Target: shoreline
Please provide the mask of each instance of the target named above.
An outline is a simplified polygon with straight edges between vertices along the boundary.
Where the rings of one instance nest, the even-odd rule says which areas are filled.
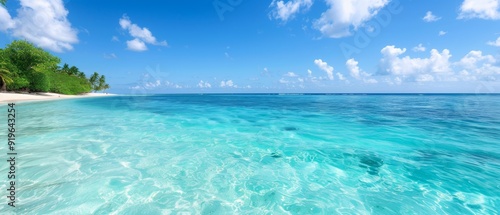
[[[28,102],[45,101],[60,100],[65,99],[86,98],[97,97],[112,96],[116,96],[116,94],[102,93],[88,93],[80,95],[68,95],[53,93],[42,93],[30,94],[5,92],[1,92],[0,95],[0,105],[2,104],[6,104],[10,102]]]

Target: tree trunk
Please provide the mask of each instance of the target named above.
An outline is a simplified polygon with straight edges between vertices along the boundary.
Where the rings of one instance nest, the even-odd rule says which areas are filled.
[[[0,91],[3,92],[7,91],[6,87],[6,83],[4,81],[0,80],[1,84],[1,88]]]

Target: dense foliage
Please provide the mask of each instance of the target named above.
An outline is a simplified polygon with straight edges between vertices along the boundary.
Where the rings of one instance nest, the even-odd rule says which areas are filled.
[[[105,83],[105,77],[104,75],[100,76],[99,75],[97,72],[93,72],[95,73],[89,78],[89,81],[92,87],[92,90],[96,91],[100,91],[104,90],[109,89],[109,85]]]
[[[109,85],[105,83],[105,79],[104,75],[99,76],[99,73],[94,73],[91,79],[87,79],[84,73],[80,71],[77,67],[66,64],[59,68],[60,59],[26,41],[14,41],[4,49],[0,49],[0,85],[2,90],[17,91],[44,92],[52,92],[71,95],[85,93],[92,91],[99,91],[108,89]]]

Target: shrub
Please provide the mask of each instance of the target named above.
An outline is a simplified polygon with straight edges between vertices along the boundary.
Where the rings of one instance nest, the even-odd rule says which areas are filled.
[[[86,79],[62,73],[52,73],[50,76],[50,81],[51,85],[50,90],[52,92],[71,95],[75,95],[85,93],[87,93],[91,91],[91,87],[87,80]]]
[[[21,90],[25,90],[29,88],[30,84],[28,80],[26,78],[22,77],[13,77],[13,83],[8,85],[7,86],[7,90],[12,91]]]
[[[48,75],[43,72],[34,72],[31,74],[30,87],[30,91],[37,92],[48,92],[50,89],[50,81]]]

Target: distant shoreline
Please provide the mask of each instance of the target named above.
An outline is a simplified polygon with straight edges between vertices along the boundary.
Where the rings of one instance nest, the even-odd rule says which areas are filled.
[[[18,102],[41,101],[59,100],[63,99],[84,98],[95,97],[112,96],[116,96],[116,94],[100,93],[88,93],[80,95],[66,95],[54,93],[41,93],[31,94],[17,93],[4,92],[0,93],[0,104],[3,104],[11,102]]]

